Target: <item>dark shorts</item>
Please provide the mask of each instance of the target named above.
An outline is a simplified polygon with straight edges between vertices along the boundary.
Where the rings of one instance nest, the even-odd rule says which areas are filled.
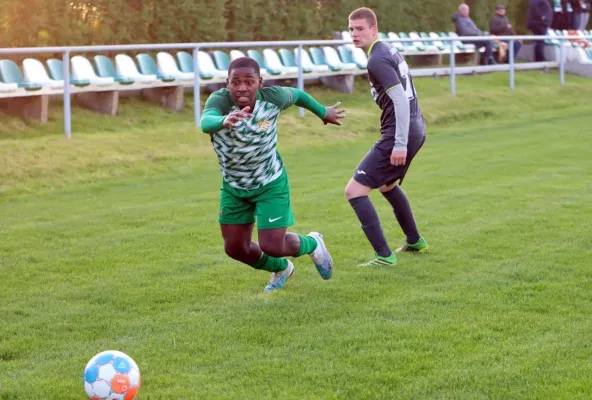
[[[425,123],[423,117],[411,117],[407,149],[407,157],[405,165],[401,166],[393,166],[390,161],[391,154],[394,146],[394,136],[383,136],[376,142],[357,167],[353,175],[353,179],[365,186],[375,189],[385,185],[390,185],[398,180],[401,185],[412,161],[423,145],[426,138],[426,132]]]

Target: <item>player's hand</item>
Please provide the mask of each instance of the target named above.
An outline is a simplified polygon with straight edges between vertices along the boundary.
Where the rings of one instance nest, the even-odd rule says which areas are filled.
[[[391,156],[390,160],[392,165],[397,166],[401,166],[405,165],[406,162],[407,152],[406,150],[393,150],[391,154]]]
[[[241,110],[236,110],[232,112],[224,119],[223,126],[227,128],[233,127],[238,123],[243,120],[252,118],[252,114],[249,113],[250,109],[250,106],[246,106]]]
[[[339,120],[345,117],[345,109],[342,108],[338,108],[341,103],[339,102],[334,105],[326,107],[327,113],[323,121],[325,125],[329,123],[337,125],[343,125]]]

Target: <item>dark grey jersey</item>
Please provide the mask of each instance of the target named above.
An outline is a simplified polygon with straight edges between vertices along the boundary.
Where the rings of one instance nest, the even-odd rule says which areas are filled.
[[[418,105],[417,94],[407,64],[401,54],[388,43],[377,40],[370,49],[368,61],[368,73],[372,96],[382,111],[381,122],[381,134],[395,137],[398,145],[405,147],[409,133],[409,119],[422,115]],[[405,98],[409,104],[404,104],[397,108],[397,101],[406,103]]]

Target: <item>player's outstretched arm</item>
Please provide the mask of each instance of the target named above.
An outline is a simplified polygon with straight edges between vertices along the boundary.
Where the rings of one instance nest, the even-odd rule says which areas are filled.
[[[249,113],[250,107],[246,107],[241,110],[237,110],[230,112],[227,98],[216,95],[212,95],[208,99],[204,108],[200,121],[202,131],[207,134],[214,134],[224,128],[228,128],[233,126],[245,119],[251,118],[252,114]]]
[[[325,124],[329,123],[338,125],[342,124],[340,120],[345,117],[345,109],[341,108],[338,108],[341,103],[339,102],[332,106],[324,106],[306,92],[302,90],[294,88],[288,88],[292,93],[294,97],[294,104],[307,109],[322,119]]]

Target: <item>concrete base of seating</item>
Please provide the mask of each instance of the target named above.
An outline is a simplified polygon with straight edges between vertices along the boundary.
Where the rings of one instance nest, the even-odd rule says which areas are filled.
[[[532,62],[534,62],[534,46],[533,42],[528,44],[524,44],[521,49],[518,55],[517,59]],[[555,46],[545,45],[545,59],[548,61],[559,61],[559,47]]]
[[[6,99],[1,99],[0,104],[0,108],[10,114],[19,116],[25,119],[34,120],[44,123],[48,123],[48,115],[49,95],[42,95],[40,96],[19,97]]]
[[[326,86],[330,88],[344,93],[349,93],[347,94],[353,93],[354,87],[354,83],[355,79],[354,75],[336,75],[332,76],[326,76],[320,78],[322,83]]]
[[[104,91],[98,92],[77,93],[73,95],[75,99],[81,106],[102,114],[113,116],[117,115],[117,111],[119,99],[119,91]]]
[[[163,87],[147,89],[143,89],[141,93],[143,97],[151,101],[158,102],[162,106],[176,112],[181,111],[183,107],[184,94],[184,90],[182,86],[172,86],[170,87]]]
[[[427,54],[423,55],[417,55],[404,57],[410,66],[415,66],[419,67],[424,66],[438,66],[442,64],[442,54]]]

